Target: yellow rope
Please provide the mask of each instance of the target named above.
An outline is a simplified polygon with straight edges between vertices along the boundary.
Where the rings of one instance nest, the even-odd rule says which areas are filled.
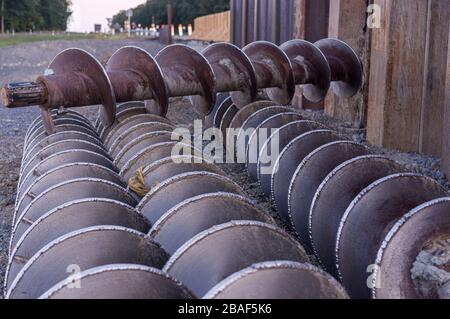
[[[145,184],[145,180],[143,172],[144,168],[142,166],[129,181],[129,188],[141,197],[145,197],[150,191],[146,186]]]

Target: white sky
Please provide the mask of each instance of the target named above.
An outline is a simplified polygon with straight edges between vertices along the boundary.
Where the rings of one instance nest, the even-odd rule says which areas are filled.
[[[72,0],[72,9],[73,13],[68,27],[68,31],[77,32],[90,32],[94,31],[94,24],[102,24],[103,31],[107,26],[106,18],[112,18],[112,16],[121,10],[125,10],[146,2],[145,0]]]

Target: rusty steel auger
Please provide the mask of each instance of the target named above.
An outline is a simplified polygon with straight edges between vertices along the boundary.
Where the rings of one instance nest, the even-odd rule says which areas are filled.
[[[450,238],[450,217],[443,212],[449,205],[448,193],[437,181],[421,175],[406,173],[402,166],[385,157],[371,154],[364,145],[347,140],[320,124],[306,120],[293,108],[276,106],[271,101],[261,101],[250,104],[238,110],[234,110],[231,101],[227,98],[217,110],[213,123],[223,131],[231,128],[239,130],[236,142],[226,145],[245,151],[245,163],[250,179],[259,183],[264,194],[273,200],[281,217],[290,223],[308,252],[315,255],[324,269],[340,280],[352,298],[420,298],[411,276],[412,265],[420,252],[433,242]],[[211,292],[212,296],[227,295],[228,290],[244,289],[238,285],[242,275],[237,275],[218,290]],[[348,95],[355,93],[355,86],[336,82],[336,90]],[[259,131],[265,129],[273,130],[267,140],[259,141]],[[276,139],[280,153],[273,153],[272,142]],[[275,155],[276,163],[267,163],[263,159]],[[250,137],[246,132],[250,129],[254,130]],[[351,79],[351,74],[344,77]],[[235,137],[230,135],[228,141]],[[286,48],[295,45],[291,43]]]
[[[296,84],[304,86],[304,94],[307,99],[315,102],[323,100],[331,84],[336,94],[346,97],[354,95],[360,88],[362,81],[362,65],[353,50],[343,42],[333,39],[325,39],[314,44],[301,40],[294,40],[284,44],[281,48],[271,43],[262,41],[251,43],[242,50],[231,44],[225,43],[212,44],[200,53],[184,45],[173,45],[165,48],[153,58],[145,51],[136,47],[125,47],[118,50],[107,63],[105,69],[91,54],[79,49],[69,49],[62,52],[51,62],[45,75],[41,76],[34,82],[8,84],[1,92],[1,101],[4,106],[11,108],[39,105],[42,111],[42,116],[47,132],[55,133],[57,129],[51,110],[94,105],[103,105],[100,117],[103,126],[109,127],[114,123],[116,115],[116,103],[135,101],[146,101],[146,108],[149,113],[166,116],[170,97],[190,96],[196,112],[203,116],[210,114],[216,102],[217,94],[224,92],[230,93],[234,105],[239,109],[252,102],[256,101],[258,90],[264,90],[268,97],[279,105],[288,105],[294,97]]]
[[[46,134],[42,120],[36,118],[27,133],[17,198],[5,288],[5,296],[12,299],[21,298],[116,298],[157,299],[222,298],[218,292],[227,286],[227,295],[281,298],[348,298],[338,281],[308,263],[308,258],[299,243],[275,225],[273,218],[244,195],[241,187],[231,180],[215,165],[189,154],[172,156],[171,151],[177,141],[173,140],[173,125],[164,117],[149,113],[143,102],[131,102],[118,105],[116,121],[110,128],[103,127],[99,120],[94,129],[85,117],[71,110],[51,110],[62,131],[50,135]],[[140,172],[142,187],[145,192],[142,199],[125,186],[136,170]],[[287,272],[292,276],[292,281],[279,283],[279,290],[268,287],[272,277]],[[252,277],[265,278],[268,285],[255,292]],[[250,282],[238,280],[239,290],[234,292],[227,282],[249,276]],[[216,261],[207,268],[196,265],[203,257]],[[225,250],[221,250],[221,259],[215,258],[218,235]],[[239,244],[239,254],[235,253],[236,240],[244,240],[245,246]],[[71,271],[76,272],[77,289],[73,289],[74,277],[70,276]],[[194,257],[197,250],[206,251],[201,259]],[[199,269],[200,274],[188,269]],[[293,279],[298,285],[292,288]],[[224,282],[216,278],[227,278]],[[206,281],[203,272],[209,276]]]

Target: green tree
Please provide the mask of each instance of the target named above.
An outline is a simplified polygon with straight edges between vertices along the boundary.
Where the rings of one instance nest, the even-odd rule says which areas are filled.
[[[67,21],[71,14],[69,10],[71,4],[71,0],[2,0],[2,5],[0,8],[5,8],[1,10],[2,20],[4,26],[3,30],[14,30],[20,32],[31,30],[66,30],[67,26]]]
[[[213,1],[209,0],[198,0],[194,1],[190,0],[172,0],[174,17],[173,18],[174,25],[181,24],[187,25],[185,24],[193,23],[195,18],[210,14],[229,10],[229,0],[217,0]],[[150,0],[143,4],[133,9],[134,13],[132,21],[143,26],[150,26],[152,19],[154,15],[156,24],[167,24],[167,8],[168,0]],[[126,19],[125,11],[123,11],[114,16],[113,23],[117,23],[123,26]]]
[[[39,10],[41,15],[43,18],[43,29],[48,30],[66,30],[68,20],[71,14],[69,7],[71,3],[66,0],[40,0],[40,6]]]

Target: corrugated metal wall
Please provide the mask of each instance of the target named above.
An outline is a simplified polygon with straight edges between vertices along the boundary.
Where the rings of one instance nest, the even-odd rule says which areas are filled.
[[[279,44],[284,42],[293,38],[294,31],[294,0],[231,0],[231,34],[232,42],[237,46],[242,47],[251,42],[259,40],[264,40]]]

